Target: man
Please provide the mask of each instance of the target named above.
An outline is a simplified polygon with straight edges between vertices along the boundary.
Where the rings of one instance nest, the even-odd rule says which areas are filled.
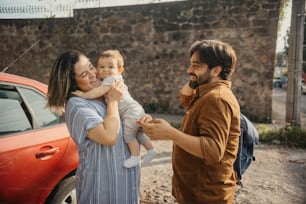
[[[181,131],[174,128],[167,122],[161,119],[156,119],[150,120],[149,116],[144,116],[138,121],[140,126],[142,126],[146,134],[153,139],[168,139],[173,140],[174,145],[173,152],[173,171],[172,192],[178,203],[188,203],[192,204],[201,203],[232,203],[234,197],[236,182],[233,167],[238,149],[240,130],[240,108],[235,96],[231,90],[231,83],[230,78],[235,68],[237,59],[234,50],[227,44],[219,41],[211,40],[196,41],[191,47],[190,52],[190,65],[186,72],[190,75],[190,79],[183,87],[180,92],[180,97],[186,112],[181,128]]]

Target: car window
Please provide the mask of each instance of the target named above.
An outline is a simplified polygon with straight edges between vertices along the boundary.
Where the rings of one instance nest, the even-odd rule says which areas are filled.
[[[17,100],[21,103],[22,103],[22,100],[19,95],[16,91],[17,90],[12,90],[0,89],[0,98],[8,99],[12,99]]]
[[[56,124],[60,122],[60,117],[56,114],[50,111],[46,106],[47,102],[45,96],[44,96],[37,92],[31,89],[20,87],[19,91],[20,90],[22,94],[25,99],[27,104],[31,109],[32,114],[33,114],[36,121],[39,125],[40,127],[44,127]]]
[[[5,135],[11,133],[19,132],[28,130],[32,129],[31,125],[18,100],[0,98],[0,108],[1,112],[0,117],[0,135]]]

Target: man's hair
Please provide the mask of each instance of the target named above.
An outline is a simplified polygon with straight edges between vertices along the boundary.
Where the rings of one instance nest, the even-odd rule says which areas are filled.
[[[124,65],[124,61],[122,56],[118,50],[108,50],[103,52],[102,52],[99,57],[99,59],[102,58],[107,58],[112,57],[116,58],[118,63],[118,67],[123,67]]]
[[[220,73],[220,77],[224,80],[228,80],[230,76],[231,76],[235,69],[237,58],[235,52],[232,47],[228,44],[217,40],[204,40],[200,41],[197,41],[193,44],[192,45],[190,49],[190,56],[191,56],[196,52],[198,52],[201,63],[203,63],[207,64],[209,69],[211,69],[216,66],[220,66],[222,67],[222,71]]]

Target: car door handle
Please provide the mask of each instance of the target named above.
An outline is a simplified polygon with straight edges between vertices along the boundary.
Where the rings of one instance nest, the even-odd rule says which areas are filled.
[[[35,157],[38,159],[43,159],[41,160],[48,159],[51,157],[51,156],[59,151],[59,149],[60,148],[57,147],[53,148],[46,150],[41,151],[37,153],[36,153]]]

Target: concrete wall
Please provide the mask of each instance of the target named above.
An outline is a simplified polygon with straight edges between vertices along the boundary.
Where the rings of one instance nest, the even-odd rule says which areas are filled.
[[[7,73],[13,73],[33,78],[47,83],[47,73],[57,55],[70,48],[79,50],[86,54],[95,64],[99,53],[107,49],[120,49],[125,59],[125,72],[124,76],[132,94],[145,108],[149,112],[180,114],[184,113],[179,101],[178,92],[188,78],[186,71],[189,64],[188,49],[194,41],[204,39],[218,39],[230,43],[236,51],[238,58],[237,69],[233,77],[233,90],[239,101],[242,111],[256,121],[267,122],[271,121],[272,107],[272,84],[279,13],[280,0],[259,0],[255,1],[231,0],[193,0],[189,1],[143,5],[75,10],[73,18],[62,19],[0,20],[0,68],[5,67],[38,40],[38,44],[8,69]]]

